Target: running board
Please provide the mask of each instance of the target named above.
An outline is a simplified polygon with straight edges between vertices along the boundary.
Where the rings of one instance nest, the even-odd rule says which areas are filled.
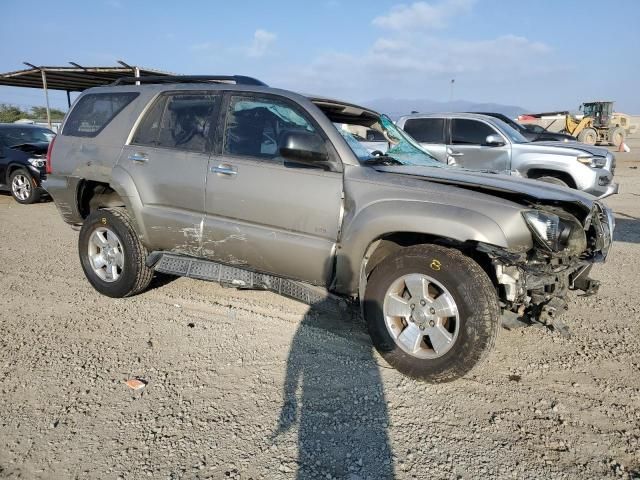
[[[152,252],[147,259],[147,265],[157,272],[178,276],[183,276],[191,278],[216,282],[222,285],[242,289],[253,289],[268,290],[284,296],[327,311],[335,312],[344,302],[341,298],[332,294],[325,289],[301,282],[290,280],[267,274],[257,273],[246,269],[197,258],[162,252]]]

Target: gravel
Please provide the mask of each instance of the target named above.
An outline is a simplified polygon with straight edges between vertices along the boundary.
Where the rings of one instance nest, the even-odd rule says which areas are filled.
[[[259,479],[301,478],[358,480],[392,478],[640,478],[640,308],[637,264],[640,253],[640,174],[636,167],[640,156],[640,140],[629,154],[620,154],[617,175],[623,193],[609,200],[618,220],[615,246],[608,262],[594,270],[594,277],[603,281],[599,296],[584,298],[573,295],[565,321],[573,335],[569,339],[539,328],[501,331],[494,351],[483,365],[468,376],[451,384],[427,385],[402,377],[373,352],[361,319],[310,311],[305,305],[266,292],[225,289],[215,284],[182,278],[157,277],[149,291],[134,298],[116,300],[98,295],[84,278],[77,256],[77,234],[62,222],[52,203],[23,206],[0,194],[0,478]],[[142,389],[132,391],[124,382],[135,377],[147,383]]]

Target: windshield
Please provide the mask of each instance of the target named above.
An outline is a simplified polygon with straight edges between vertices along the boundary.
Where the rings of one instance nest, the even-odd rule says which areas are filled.
[[[357,139],[358,135],[347,130],[347,125],[335,124],[336,127],[359,160],[363,163],[371,162],[379,158],[390,158],[403,165],[414,166],[447,167],[437,160],[417,142],[403,130],[397,127],[387,116],[383,115],[378,118],[377,126],[381,126],[382,134],[387,141],[371,141],[363,143]],[[368,142],[371,149],[366,147]],[[375,156],[372,152],[376,152]]]
[[[496,118],[494,120],[495,123],[510,140],[514,143],[527,143],[530,141],[510,125],[500,119]]]
[[[0,129],[0,139],[8,146],[12,146],[30,143],[39,143],[44,142],[49,143],[55,135],[54,131],[44,128],[18,127],[12,127]]]

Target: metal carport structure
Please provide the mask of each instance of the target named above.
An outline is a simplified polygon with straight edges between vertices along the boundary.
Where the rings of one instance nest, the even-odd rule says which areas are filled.
[[[66,91],[68,107],[71,105],[70,92],[80,92],[88,88],[109,84],[124,76],[132,76],[136,77],[170,75],[170,73],[157,70],[130,65],[122,61],[118,61],[120,67],[86,67],[74,62],[69,62],[70,66],[37,66],[27,62],[22,63],[31,68],[0,74],[0,85],[27,88],[40,88],[44,90],[48,123],[51,127],[51,120],[48,91],[53,90]]]

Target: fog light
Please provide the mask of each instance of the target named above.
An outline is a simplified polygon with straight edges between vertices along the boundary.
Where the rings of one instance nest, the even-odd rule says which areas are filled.
[[[598,182],[598,184],[601,186],[605,186],[610,184],[611,180],[611,178],[607,176],[606,176],[599,177]]]

